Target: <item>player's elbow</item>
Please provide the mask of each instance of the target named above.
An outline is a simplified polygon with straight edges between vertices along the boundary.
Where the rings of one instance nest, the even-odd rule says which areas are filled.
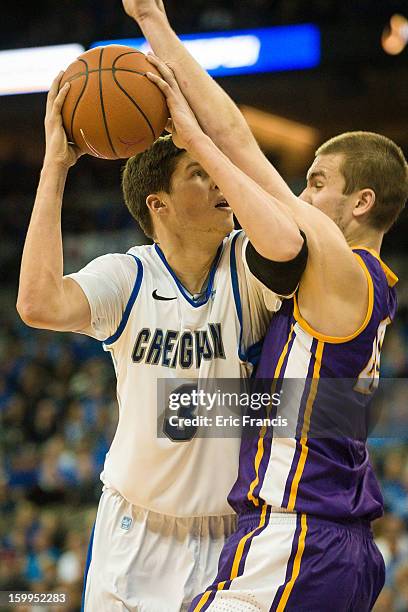
[[[292,230],[293,231],[284,232],[279,236],[275,236],[273,242],[269,239],[260,244],[253,243],[258,253],[266,259],[278,262],[286,262],[294,260],[299,254],[303,248],[304,240],[297,227]]]
[[[49,322],[43,308],[41,308],[37,305],[31,301],[24,299],[19,296],[17,300],[16,308],[19,315],[21,319],[27,326],[41,329],[49,327]]]
[[[296,258],[299,254],[303,247],[304,243],[304,239],[297,228],[294,228],[291,234],[290,240],[287,241],[285,249],[285,260],[290,261]]]
[[[17,312],[23,322],[27,325],[31,327],[37,327],[36,322],[36,318],[35,311],[31,305],[27,302],[22,301],[18,298],[16,306]]]

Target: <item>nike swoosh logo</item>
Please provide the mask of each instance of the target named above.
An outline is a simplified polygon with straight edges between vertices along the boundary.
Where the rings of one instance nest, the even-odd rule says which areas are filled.
[[[152,297],[157,300],[168,301],[177,299],[177,297],[167,297],[161,296],[157,294],[157,290],[154,290],[152,293]]]

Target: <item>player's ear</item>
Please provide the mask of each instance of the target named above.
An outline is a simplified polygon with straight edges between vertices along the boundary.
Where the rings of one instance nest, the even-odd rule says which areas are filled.
[[[167,208],[165,202],[156,194],[150,194],[146,199],[146,203],[148,208],[154,215],[159,213],[160,214],[163,210]]]
[[[367,214],[371,210],[375,203],[376,196],[374,191],[370,188],[366,188],[358,191],[358,198],[352,214],[356,217],[360,217]]]

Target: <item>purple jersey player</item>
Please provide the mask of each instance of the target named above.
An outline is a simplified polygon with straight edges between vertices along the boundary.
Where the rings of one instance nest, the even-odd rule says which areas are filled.
[[[239,475],[228,500],[239,515],[239,528],[225,544],[215,582],[194,601],[191,610],[243,610],[350,611],[363,612],[371,609],[384,583],[384,562],[372,538],[370,522],[382,515],[382,497],[370,464],[366,444],[367,431],[360,427],[354,432],[354,420],[366,422],[371,396],[378,383],[380,354],[386,326],[391,322],[396,310],[395,276],[379,257],[382,239],[404,206],[408,193],[407,163],[401,151],[391,140],[377,134],[354,132],[335,137],[320,147],[308,175],[308,184],[299,201],[286,197],[278,180],[276,188],[307,237],[309,249],[308,263],[296,294],[284,304],[273,320],[264,343],[257,377],[284,388],[286,378],[290,381],[287,397],[276,410],[277,415],[286,416],[294,427],[286,438],[266,426],[242,438]],[[339,435],[314,435],[316,422],[323,416],[339,427],[338,416],[343,416]],[[276,174],[268,185],[271,192]]]
[[[351,426],[350,437],[332,435],[329,429],[323,438],[314,426],[322,409],[332,417],[331,426],[339,424],[331,404],[334,394],[338,394],[348,415],[358,410],[364,421],[378,374],[380,352],[385,329],[394,316],[396,305],[395,285],[397,278],[375,253],[361,247],[353,250],[367,274],[369,301],[366,316],[360,328],[345,338],[330,337],[313,330],[300,314],[296,297],[286,301],[273,319],[264,342],[262,355],[257,374],[262,387],[276,377],[287,396],[275,410],[272,416],[295,417],[297,435],[287,438],[261,427],[255,436],[253,429],[242,439],[238,479],[228,499],[239,516],[239,528],[223,548],[217,580],[195,603],[194,610],[218,610],[225,602],[239,610],[348,610],[359,611],[370,610],[384,583],[384,565],[380,554],[372,539],[370,522],[382,515],[382,495],[371,467],[366,446]],[[243,602],[240,608],[235,607],[236,600]]]
[[[371,535],[370,521],[382,514],[382,499],[369,463],[364,431],[355,436],[312,436],[327,389],[326,381],[350,381],[350,389],[345,388],[343,420],[366,413],[370,395],[377,383],[380,351],[385,329],[395,313],[395,277],[379,258],[383,237],[402,211],[408,196],[407,163],[401,150],[386,137],[366,132],[350,132],[332,139],[319,148],[307,178],[307,187],[298,199],[261,152],[241,113],[223,90],[202,70],[171,30],[161,0],[123,0],[126,11],[136,19],[158,58],[150,58],[168,84],[157,83],[180,111],[172,115],[175,128],[185,138],[187,111],[180,97],[183,93],[204,131],[235,164],[271,195],[271,201],[295,221],[306,237],[310,256],[295,297],[286,301],[272,323],[263,348],[258,376],[284,384],[287,378],[298,382],[291,390],[290,417],[295,420],[292,436],[284,438],[265,426],[253,437],[243,437],[239,477],[229,497],[239,515],[239,528],[225,544],[215,582],[193,601],[191,610],[248,612],[275,610],[361,612],[371,609],[384,581],[384,563]],[[258,254],[258,275],[268,287],[271,272],[263,266]],[[339,415],[337,400],[334,412]],[[279,265],[273,272],[279,276]],[[285,410],[285,402],[278,409]]]

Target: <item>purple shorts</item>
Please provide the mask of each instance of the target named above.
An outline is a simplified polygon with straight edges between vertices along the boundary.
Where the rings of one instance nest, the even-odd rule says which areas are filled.
[[[371,610],[384,584],[385,576],[384,561],[374,541],[369,523],[365,521],[347,522],[341,523],[303,514],[271,512],[271,508],[265,505],[260,513],[240,517],[237,530],[226,542],[220,558],[218,574],[214,582],[206,591],[195,598],[189,612],[216,611],[258,612],[262,611],[331,612],[365,612]]]

